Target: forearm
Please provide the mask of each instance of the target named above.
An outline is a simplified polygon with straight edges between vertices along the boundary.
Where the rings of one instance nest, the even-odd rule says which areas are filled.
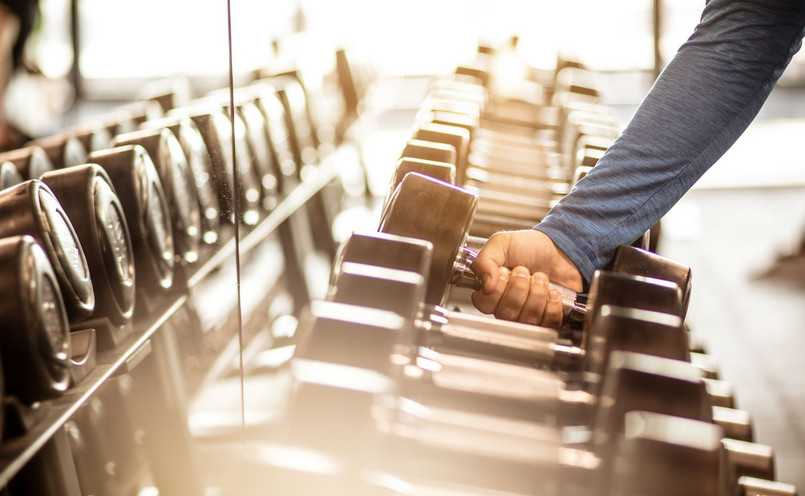
[[[632,242],[664,215],[697,180],[734,142],[754,118],[793,54],[799,49],[805,18],[805,2],[747,2],[712,0],[704,9],[701,22],[692,36],[680,49],[644,100],[620,138],[614,143],[592,171],[535,228],[547,234],[576,265],[587,280],[610,260],[617,246]]]

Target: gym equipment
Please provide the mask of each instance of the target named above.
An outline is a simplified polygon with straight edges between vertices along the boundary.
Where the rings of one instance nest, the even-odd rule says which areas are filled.
[[[212,172],[209,153],[198,129],[189,117],[175,116],[146,121],[139,126],[144,129],[169,129],[177,138],[183,150],[196,187],[197,198],[201,215],[201,240],[207,245],[213,245],[217,243],[219,237],[220,223],[220,209],[216,192],[211,179]]]
[[[71,221],[54,194],[46,184],[36,178],[0,191],[0,238],[17,235],[30,234],[41,245],[48,257],[56,274],[61,294],[71,322],[77,322],[91,315],[95,306],[95,296],[87,262],[83,249]]]
[[[106,172],[121,202],[130,234],[133,248],[135,273],[137,285],[140,289],[137,293],[138,301],[157,297],[173,286],[174,276],[174,247],[173,234],[167,202],[164,191],[154,164],[146,150],[141,145],[127,145],[91,153],[88,161],[101,165]]]
[[[201,214],[196,183],[181,145],[172,131],[164,129],[141,130],[116,136],[112,142],[112,146],[140,145],[147,151],[155,166],[165,193],[171,218],[176,258],[176,266],[186,267],[198,261],[201,242]]]
[[[0,162],[0,189],[4,189],[20,183],[24,181],[24,179],[20,174],[12,162]]]
[[[11,162],[16,168],[23,179],[37,179],[44,173],[54,169],[53,165],[45,152],[41,147],[35,146],[27,146],[18,149],[0,153],[0,162]]]
[[[83,164],[87,162],[87,150],[77,137],[67,134],[63,134],[37,139],[30,142],[25,146],[38,146],[44,151],[55,168],[60,168]]]
[[[135,304],[134,254],[124,209],[106,172],[98,164],[85,164],[47,172],[42,175],[42,180],[52,191],[71,220],[86,257],[96,299],[93,317],[107,317],[114,325],[123,325],[131,320]]]
[[[378,231],[401,236],[423,239],[432,243],[434,248],[428,280],[428,289],[425,301],[432,304],[442,305],[447,296],[447,290],[451,284],[476,289],[480,289],[480,282],[470,268],[477,254],[464,246],[478,201],[478,196],[464,189],[417,173],[409,173],[394,191],[382,215]],[[575,291],[552,285],[562,296],[565,319],[571,321],[582,321],[585,310]]]
[[[57,397],[66,391],[70,383],[70,346],[68,320],[55,272],[44,251],[32,236],[22,235],[0,239],[0,276],[3,282],[0,286],[0,313],[2,317],[2,331],[0,335],[0,356],[2,360],[3,379],[0,383],[4,395],[10,395],[27,404]]]

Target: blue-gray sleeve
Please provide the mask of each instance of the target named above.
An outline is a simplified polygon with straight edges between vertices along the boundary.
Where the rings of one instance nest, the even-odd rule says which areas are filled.
[[[660,219],[734,142],[754,118],[794,53],[800,48],[805,24],[805,0],[785,1],[764,0],[752,1],[712,0],[707,3],[698,26],[665,69],[641,104],[624,131],[598,163],[549,213],[535,228],[547,234],[576,265],[587,282],[595,271],[607,265],[619,245],[631,243]]]

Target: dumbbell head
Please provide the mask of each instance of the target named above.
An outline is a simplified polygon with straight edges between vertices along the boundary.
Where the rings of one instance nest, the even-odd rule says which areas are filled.
[[[78,140],[82,145],[86,153],[90,153],[99,150],[105,149],[110,147],[112,136],[108,128],[100,121],[88,123],[72,128],[66,131],[71,136]]]
[[[42,247],[53,266],[70,320],[76,321],[88,317],[93,311],[95,304],[95,297],[88,266],[82,246],[69,218],[59,202],[47,185],[39,180],[29,180],[0,192],[0,237],[27,234],[33,236]]]
[[[678,316],[658,312],[611,305],[605,305],[589,317],[589,324],[585,335],[586,343],[586,370],[601,378],[606,372],[611,353],[615,351],[635,352],[689,362],[689,334],[683,327],[683,323]]]
[[[78,138],[67,134],[63,134],[35,140],[28,144],[42,148],[55,168],[60,168],[87,163],[87,150]]]
[[[684,315],[681,293],[677,285],[667,280],[610,271],[599,270],[595,272],[591,281],[586,306],[585,323],[591,322],[597,310],[604,305],[613,305],[647,310],[675,315],[682,319]],[[587,332],[585,327],[583,339]]]
[[[395,377],[400,372],[391,357],[394,353],[403,354],[408,352],[408,321],[398,314],[388,311],[359,306],[328,301],[313,301],[308,306],[300,321],[299,328],[300,337],[295,356],[301,359],[323,361],[373,370],[387,377]]]
[[[450,184],[455,184],[456,178],[456,173],[454,164],[413,158],[403,157],[397,161],[387,199],[388,199],[397,186],[408,173],[415,172],[431,177]]]
[[[54,169],[53,165],[45,152],[41,147],[35,146],[26,146],[26,147],[6,152],[0,154],[0,162],[11,162],[16,168],[23,179],[37,179],[44,173]]]
[[[0,162],[0,190],[16,185],[24,181],[24,178],[20,174],[12,162]]]
[[[127,145],[92,153],[89,158],[91,162],[99,164],[107,173],[122,205],[134,249],[137,286],[149,293],[154,292],[159,293],[172,286],[174,270],[174,247],[172,227],[164,191],[155,167],[147,151],[141,145]]]
[[[0,348],[5,386],[5,394],[15,396],[25,403],[31,403],[57,397],[68,388],[70,375],[69,363],[70,355],[69,326],[56,275],[45,253],[33,237],[25,235],[0,239],[0,265],[2,265],[0,291],[0,311],[2,323],[0,334]]]
[[[181,145],[172,131],[162,128],[140,130],[116,136],[112,142],[112,146],[139,145],[146,150],[154,163],[164,191],[171,216],[177,262],[184,265],[198,261],[201,239],[201,214],[195,180]]]
[[[407,319],[411,320],[415,318],[424,299],[425,281],[423,276],[415,272],[405,271],[371,265],[346,262],[341,265],[328,293],[327,300],[336,302],[350,304],[391,311]]]
[[[332,276],[330,282],[331,286],[339,278],[340,269],[344,263],[351,263],[373,265],[417,273],[426,278],[430,271],[433,246],[429,241],[379,232],[352,232],[341,244],[338,249],[334,260]]]
[[[381,440],[377,432],[377,424],[371,412],[387,405],[395,390],[393,381],[374,370],[365,369],[325,360],[312,360],[308,358],[295,358],[290,365],[293,381],[291,394],[286,412],[288,439],[292,444],[364,464],[370,461],[370,456],[378,454]]]
[[[135,298],[134,254],[123,207],[106,172],[98,164],[85,164],[57,170],[43,174],[42,181],[49,186],[72,221],[76,233],[85,252],[96,297],[94,317],[107,317],[115,324],[123,324],[132,318]]]
[[[623,245],[617,249],[611,263],[612,270],[623,273],[645,276],[672,281],[680,288],[682,297],[682,317],[685,316],[690,296],[692,276],[691,268],[652,252],[634,247]]]
[[[442,163],[446,163],[456,165],[456,150],[454,146],[443,143],[412,138],[407,141],[400,156],[406,158],[420,159]]]
[[[218,240],[220,224],[220,209],[216,192],[211,179],[212,172],[209,152],[203,139],[197,127],[189,117],[173,116],[144,122],[140,127],[144,129],[167,129],[173,132],[180,143],[195,183],[201,216],[202,233],[201,238],[205,244],[215,244]]]
[[[409,173],[396,188],[384,210],[378,231],[428,241],[434,246],[425,302],[438,305],[443,303],[447,293],[446,289],[460,271],[456,266],[463,245],[466,240],[478,202],[478,196],[464,189],[417,173]]]
[[[624,436],[617,442],[615,459],[611,476],[610,494],[629,496],[645,495],[660,496],[673,496],[681,494],[696,496],[707,496],[730,494],[730,476],[727,472],[724,452],[720,441],[724,434],[719,427],[706,422],[642,411],[631,411],[624,416]]]
[[[634,410],[641,410],[697,420],[705,422],[712,422],[712,404],[699,370],[687,362],[652,356],[640,353],[613,351],[610,358],[598,404],[595,421],[595,443],[604,450],[614,437],[623,432],[625,413]]]

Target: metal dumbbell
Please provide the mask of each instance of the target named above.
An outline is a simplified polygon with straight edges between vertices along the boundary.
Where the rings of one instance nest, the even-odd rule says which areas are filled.
[[[35,146],[27,146],[18,149],[0,153],[0,162],[11,162],[24,180],[31,179],[37,179],[44,173],[54,169],[53,165],[45,152],[41,147]]]
[[[55,271],[64,303],[71,322],[77,322],[91,316],[95,306],[95,295],[86,258],[78,237],[69,218],[56,197],[47,185],[40,180],[34,179],[0,191],[0,216],[3,220],[0,224],[0,237],[4,237],[26,234],[33,236],[45,251]]]
[[[202,241],[207,245],[214,245],[218,242],[220,227],[220,209],[217,195],[212,182],[212,169],[209,152],[203,139],[197,127],[189,117],[173,116],[143,122],[140,126],[141,129],[168,129],[176,136],[183,150],[196,187],[198,204],[201,214]]]
[[[24,181],[24,179],[12,162],[0,162],[0,189],[4,189],[18,184]]]
[[[166,197],[156,169],[147,151],[141,145],[127,145],[92,153],[89,158],[90,162],[99,164],[106,172],[121,202],[131,238],[134,255],[135,275],[138,287],[137,304],[144,303],[143,311],[148,311],[148,298],[156,298],[172,287],[174,279],[174,262],[175,254],[172,227]]]
[[[201,212],[196,183],[181,145],[173,132],[167,129],[147,129],[119,135],[112,140],[112,146],[139,145],[147,151],[154,164],[166,197],[174,238],[175,266],[185,268],[198,261],[202,235],[201,220]]]
[[[89,271],[96,297],[95,309],[92,315],[96,318],[108,318],[114,325],[121,325],[130,321],[133,315],[135,299],[134,254],[123,205],[118,197],[107,173],[97,164],[85,164],[48,172],[42,175],[42,180],[52,191],[70,218],[87,259]]]
[[[426,297],[428,303],[442,305],[447,298],[447,289],[451,284],[478,289],[481,283],[470,268],[476,253],[464,246],[478,201],[477,196],[467,190],[415,173],[409,173],[395,190],[383,213],[378,231],[401,236],[423,239],[432,243],[434,247]],[[574,291],[554,285],[562,296],[565,319],[583,320],[584,309]]]
[[[69,324],[55,271],[44,251],[33,237],[25,235],[0,238],[0,276],[4,280],[1,285],[2,331],[0,335],[0,354],[2,358],[3,380],[3,394],[16,397],[22,402],[28,404],[57,397],[66,391],[70,383],[70,353]]]

